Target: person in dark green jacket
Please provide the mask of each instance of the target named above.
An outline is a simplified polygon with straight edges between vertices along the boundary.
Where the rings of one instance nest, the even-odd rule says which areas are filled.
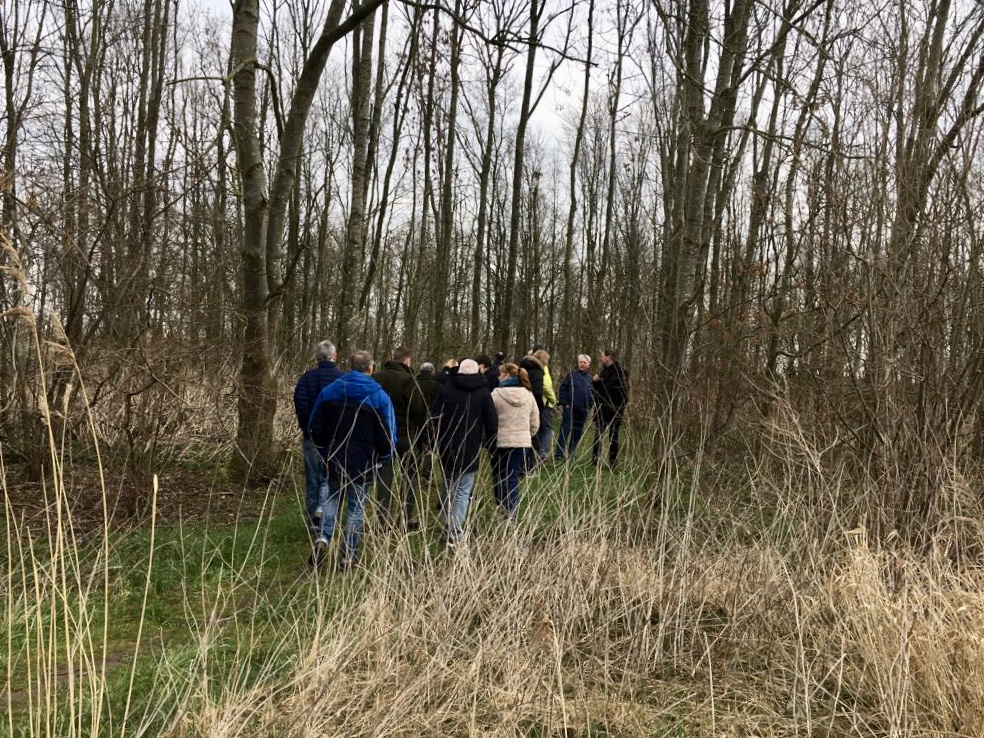
[[[396,466],[402,470],[401,494],[403,507],[403,524],[409,533],[420,529],[419,518],[416,507],[416,496],[418,480],[417,438],[424,431],[428,417],[428,409],[421,391],[412,371],[412,350],[402,346],[394,351],[391,358],[372,376],[383,388],[392,400],[396,417],[397,431],[396,458],[384,464],[377,477],[377,490],[378,520],[384,528],[393,527],[397,513],[391,511]]]

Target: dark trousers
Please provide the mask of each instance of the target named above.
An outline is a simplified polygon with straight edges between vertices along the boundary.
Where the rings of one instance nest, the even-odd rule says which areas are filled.
[[[582,437],[588,414],[588,410],[574,408],[570,406],[564,406],[562,416],[561,427],[555,451],[555,458],[559,460],[573,457]]]
[[[417,521],[416,496],[419,472],[417,452],[413,448],[386,461],[379,470],[376,477],[377,509],[377,517],[381,525],[387,526],[392,525],[400,512],[392,510],[395,490],[395,468],[398,464],[402,473],[400,488],[404,519],[408,523]]]
[[[595,434],[593,452],[593,462],[598,463],[602,452],[602,437],[606,431],[609,435],[609,464],[613,469],[616,465],[619,449],[619,437],[622,418],[619,414],[606,412],[599,409],[595,413]]]
[[[517,517],[519,502],[519,481],[527,466],[527,459],[530,449],[524,448],[498,448],[494,454],[492,460],[495,499],[506,517],[513,520]]]

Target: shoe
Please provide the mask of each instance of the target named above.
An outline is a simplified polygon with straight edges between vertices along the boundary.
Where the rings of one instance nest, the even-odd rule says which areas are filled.
[[[419,520],[415,519],[407,520],[406,527],[406,533],[414,533],[419,532],[421,528]]]
[[[315,542],[311,555],[308,560],[308,567],[311,569],[319,569],[322,565],[327,555],[328,543],[325,539],[320,539]]]
[[[363,569],[362,564],[357,560],[344,560],[339,563],[338,568],[339,572],[343,572],[359,570]]]

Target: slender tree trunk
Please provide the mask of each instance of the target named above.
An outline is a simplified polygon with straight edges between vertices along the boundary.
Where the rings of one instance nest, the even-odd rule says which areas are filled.
[[[527,58],[522,101],[517,125],[512,182],[508,253],[506,271],[505,291],[503,297],[503,312],[497,335],[497,346],[506,346],[515,351],[518,347],[515,338],[510,342],[514,319],[513,310],[518,261],[522,206],[522,183],[525,158],[525,141],[531,106],[540,20],[542,13],[542,6],[539,0],[530,0],[530,19]]]
[[[440,206],[441,218],[439,236],[437,243],[437,255],[433,335],[430,348],[438,355],[445,354],[445,317],[446,297],[449,293],[454,216],[454,200],[452,187],[455,176],[455,146],[457,138],[457,116],[460,85],[461,37],[463,31],[455,21],[451,29],[451,48],[450,71],[451,75],[450,98],[448,109],[447,130],[441,201]],[[455,18],[461,17],[462,5],[461,0],[455,0],[454,12]]]
[[[569,173],[569,196],[570,202],[567,218],[565,234],[563,267],[564,273],[564,291],[561,321],[565,328],[562,338],[562,346],[571,357],[577,352],[584,351],[583,347],[575,345],[578,339],[575,329],[577,322],[575,317],[574,300],[580,300],[580,293],[576,286],[574,278],[574,233],[578,207],[577,190],[578,169],[589,105],[591,78],[591,71],[593,63],[593,47],[595,0],[589,0],[587,22],[587,46],[584,64],[584,77],[580,112],[575,133]]]
[[[407,59],[402,68],[393,106],[392,146],[383,179],[371,250],[362,287],[359,303],[359,309],[365,312],[368,308],[371,291],[382,252],[385,225],[389,212],[389,199],[391,192],[393,175],[401,151],[400,144],[404,124],[407,117],[406,90],[413,64],[409,61],[415,58],[418,52],[419,27],[423,16],[423,11],[415,8],[406,48]],[[383,102],[382,95],[382,75],[385,59],[381,53],[377,76],[377,92],[376,111],[381,110]],[[385,38],[385,33],[381,31],[381,36]]]
[[[365,21],[353,43],[353,73],[352,104],[353,126],[353,158],[351,188],[352,194],[342,262],[342,282],[343,288],[337,336],[339,351],[348,352],[352,347],[356,317],[358,293],[351,285],[361,284],[366,238],[366,213],[368,164],[367,159],[370,130],[370,91],[373,71],[372,60],[372,51],[374,39],[374,15],[370,15]]]

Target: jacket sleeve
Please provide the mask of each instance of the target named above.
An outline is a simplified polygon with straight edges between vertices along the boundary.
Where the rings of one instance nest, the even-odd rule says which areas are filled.
[[[395,413],[393,404],[386,392],[382,390],[377,393],[376,401],[377,407],[383,418],[390,442],[390,447],[389,456],[392,456],[395,452],[397,440],[397,429]]]
[[[544,375],[542,371],[528,372],[532,392],[538,408],[543,404],[544,398]]]
[[[429,411],[431,427],[435,437],[440,437],[444,429],[442,422],[445,401],[444,398],[444,386],[442,385],[438,390]]]
[[[497,441],[498,421],[498,416],[494,402],[490,392],[483,400],[482,407],[483,436],[486,448],[490,453],[495,450]]]
[[[552,378],[548,367],[544,367],[543,395],[544,401],[544,405],[551,408],[557,404],[557,398],[554,390]]]
[[[536,403],[532,402],[532,398],[530,398],[530,433],[532,437],[538,432],[540,425],[540,415]]]
[[[426,425],[428,418],[428,410],[423,393],[418,383],[414,377],[410,375],[407,385],[407,415],[410,427],[418,429],[422,428]]]
[[[310,405],[311,399],[308,395],[304,374],[302,375],[295,387],[293,397],[294,406],[298,424],[302,431],[307,432],[310,413],[312,409]]]
[[[559,402],[562,406],[571,405],[572,401],[573,372],[569,372],[563,379],[559,387]]]
[[[310,412],[304,427],[309,435],[316,445],[320,446],[324,446],[326,441],[323,436],[325,432],[324,424],[321,412],[322,406],[327,400],[329,387],[325,387],[318,395]]]
[[[628,377],[624,369],[620,368],[615,374],[615,398],[618,409],[623,409],[628,401],[629,390]]]

